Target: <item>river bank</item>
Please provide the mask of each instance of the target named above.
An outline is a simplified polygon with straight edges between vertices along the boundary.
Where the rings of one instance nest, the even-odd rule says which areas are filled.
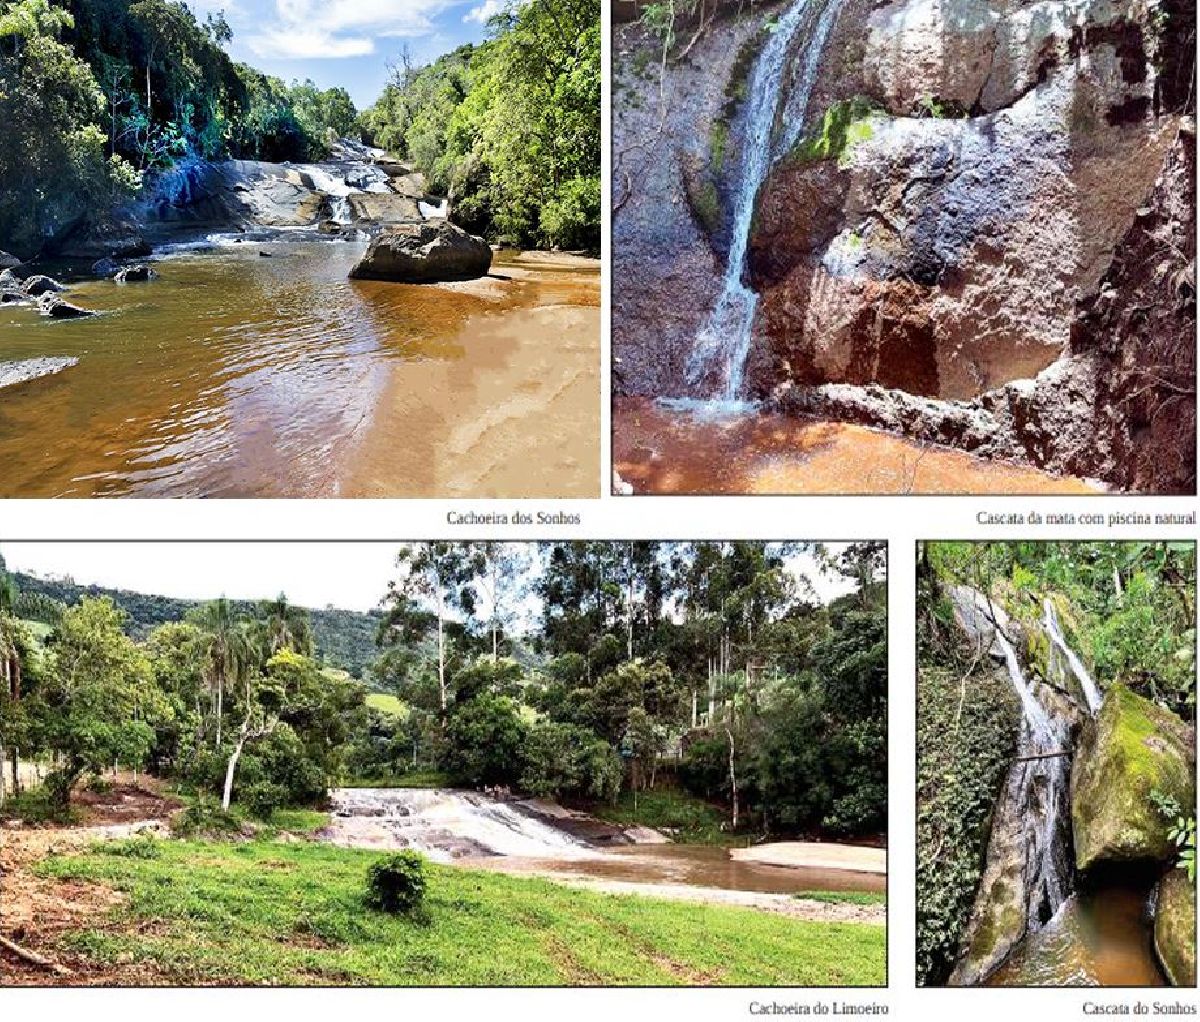
[[[883,903],[821,901],[687,885],[626,883],[508,874],[469,859],[428,867],[427,917],[420,922],[363,911],[362,880],[380,850],[336,846],[314,834],[265,829],[233,840],[167,839],[163,821],[174,805],[147,792],[137,796],[123,789],[105,798],[149,818],[111,825],[111,807],[89,810],[85,826],[7,832],[1,855],[0,931],[63,971],[35,965],[0,949],[0,985],[706,985],[881,985],[885,978]],[[486,819],[495,806],[480,795],[478,808]],[[444,799],[431,818],[448,821]],[[128,840],[140,830],[159,837]]]

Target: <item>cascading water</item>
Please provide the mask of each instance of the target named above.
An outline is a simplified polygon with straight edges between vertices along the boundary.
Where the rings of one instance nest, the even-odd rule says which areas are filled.
[[[332,843],[350,847],[411,848],[436,861],[446,862],[465,856],[579,857],[591,854],[590,845],[506,802],[474,792],[439,789],[334,789],[330,794],[333,817],[323,836]]]
[[[1011,684],[1021,703],[1022,717],[1016,757],[1005,785],[992,837],[1016,845],[1023,862],[1022,899],[1027,930],[1036,931],[1057,913],[1071,893],[1072,877],[1069,849],[1070,728],[1063,716],[1046,711],[1022,669],[1019,657],[1009,637],[1011,625],[1004,611],[979,591],[966,587],[956,587],[951,594],[967,633],[986,641],[986,650],[1000,652]],[[997,865],[1006,857],[994,848],[988,858]],[[981,885],[981,897],[988,898],[987,877]]]
[[[744,283],[749,239],[759,189],[774,161],[791,147],[804,129],[809,99],[823,48],[839,8],[839,0],[825,0],[803,53],[799,72],[781,112],[781,102],[786,88],[785,75],[795,36],[811,20],[805,17],[819,0],[796,0],[772,27],[771,34],[753,67],[748,84],[748,101],[736,175],[730,247],[720,295],[705,325],[698,334],[687,367],[687,380],[694,389],[705,388],[707,398],[735,403],[741,395],[758,295]],[[783,114],[789,118],[788,126],[776,137],[776,122]]]
[[[1089,714],[1093,716],[1099,711],[1101,704],[1101,697],[1098,687],[1079,658],[1067,643],[1061,629],[1056,609],[1050,598],[1046,597],[1044,601],[1044,627],[1052,643],[1052,648],[1063,657],[1078,681],[1086,702]]]

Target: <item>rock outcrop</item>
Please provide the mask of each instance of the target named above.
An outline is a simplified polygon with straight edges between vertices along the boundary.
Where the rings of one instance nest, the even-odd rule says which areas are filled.
[[[21,265],[22,261],[16,257],[7,252],[0,250],[0,270],[9,270]]]
[[[59,372],[78,363],[78,359],[73,357],[44,357],[39,358],[8,362],[0,362],[0,389],[22,383]]]
[[[89,317],[95,315],[95,312],[67,302],[52,292],[46,292],[38,299],[38,310],[42,316],[57,319],[73,319]]]
[[[137,282],[148,282],[158,278],[157,272],[146,264],[138,264],[118,270],[113,278],[117,284],[123,284]]]
[[[386,231],[375,238],[362,259],[349,273],[352,278],[419,283],[476,278],[488,273],[493,253],[486,242],[447,222],[397,227]]]
[[[1160,883],[1157,894],[1154,927],[1154,951],[1172,985],[1190,988],[1196,986],[1196,887],[1183,870],[1178,868],[1170,871]]]
[[[39,274],[27,278],[22,285],[22,290],[28,295],[35,297],[48,293],[58,293],[66,290],[65,286],[49,276]]]
[[[793,395],[780,406],[904,431],[907,419],[923,439],[1143,492],[1186,493],[1195,490],[1195,186],[1192,69],[1196,14],[1186,3],[1100,0],[843,0],[824,51],[816,55],[815,84],[805,111],[790,100],[811,60],[811,24],[797,32],[773,138],[773,166],[759,191],[749,239],[748,282],[758,296],[743,396],[760,399],[791,387],[821,393]],[[717,19],[659,79],[642,65],[647,43],[638,24],[617,27],[614,135],[614,358],[617,393],[692,397],[686,364],[715,300],[729,244],[731,192],[746,116],[746,83],[763,20],[779,19],[787,3],[736,19]],[[829,393],[830,388],[874,388],[871,394]]]
[[[57,256],[67,259],[97,260],[102,258],[121,259],[143,258],[151,254],[152,247],[143,236],[137,223],[131,219],[123,217],[106,222],[94,223],[86,221],[51,246]]]
[[[1180,807],[1196,805],[1194,730],[1173,714],[1117,683],[1108,688],[1100,713],[1083,727],[1074,758],[1071,777],[1071,805],[1076,864],[1081,872],[1102,863],[1169,862],[1177,851],[1168,833],[1168,824],[1151,798],[1152,791],[1174,799]]]

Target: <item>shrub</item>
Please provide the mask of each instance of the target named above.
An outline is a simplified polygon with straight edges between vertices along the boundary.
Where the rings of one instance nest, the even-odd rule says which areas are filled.
[[[412,915],[422,907],[427,881],[425,859],[414,851],[402,851],[379,860],[372,864],[368,872],[366,903],[370,908],[389,913]]]
[[[239,832],[241,828],[239,821],[230,813],[224,810],[217,804],[202,799],[186,807],[170,821],[171,830],[175,835],[183,837],[198,835],[215,834],[219,835]]]
[[[266,781],[247,786],[242,792],[240,800],[246,807],[251,816],[263,821],[269,821],[276,810],[285,803],[286,793],[282,786]]]
[[[146,860],[158,859],[161,855],[161,849],[157,840],[151,834],[143,832],[131,838],[100,843],[96,848],[99,853],[119,857]]]

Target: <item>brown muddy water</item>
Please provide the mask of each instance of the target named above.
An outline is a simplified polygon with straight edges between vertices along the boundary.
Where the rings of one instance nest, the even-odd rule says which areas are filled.
[[[27,308],[0,308],[0,362],[48,356],[77,356],[79,363],[59,373],[0,391],[0,495],[29,497],[168,496],[308,497],[429,495],[432,488],[453,485],[461,462],[465,493],[480,475],[479,463],[505,464],[520,453],[482,439],[466,453],[445,446],[456,422],[473,423],[507,397],[480,388],[480,382],[555,342],[553,312],[543,330],[520,331],[500,349],[488,339],[510,315],[565,306],[581,318],[574,371],[599,379],[599,275],[593,263],[563,264],[499,253],[490,278],[461,284],[423,286],[347,280],[347,272],[365,250],[365,244],[290,241],[222,246],[210,251],[178,251],[155,261],[160,280],[122,286],[92,279],[72,284],[69,300],[104,314],[84,320],[48,320]],[[514,413],[528,431],[556,438],[556,414],[591,423],[591,448],[597,448],[598,416],[582,397],[539,418],[537,378],[530,381],[535,396]],[[427,384],[429,366],[443,367],[445,384],[427,404],[437,418],[407,418],[400,428],[384,406],[387,396]],[[404,475],[405,463],[381,464],[368,483],[362,479],[362,451],[370,447],[419,449],[422,472]],[[599,465],[592,462],[554,479],[554,465],[545,466],[549,487],[562,496],[594,496]],[[519,474],[503,478],[507,493],[481,492],[473,495],[522,496]]]
[[[1109,887],[1073,895],[1049,924],[1018,946],[1003,966],[986,981],[988,986],[1164,986],[1168,983],[1155,958],[1151,932],[1145,913],[1147,893],[1144,889]]]
[[[846,891],[885,892],[886,875],[840,870],[774,866],[731,859],[726,848],[701,845],[667,844],[625,846],[607,849],[593,857],[572,859],[540,858],[496,858],[459,860],[459,864],[517,874],[554,875],[612,881],[678,885],[764,893],[793,894],[805,891]]]
[[[804,420],[752,410],[697,414],[670,409],[647,398],[618,398],[613,405],[613,467],[637,494],[984,494],[1087,493],[1100,492],[1087,481],[1058,477],[1032,469],[985,461],[960,451],[928,446],[854,424]]]

